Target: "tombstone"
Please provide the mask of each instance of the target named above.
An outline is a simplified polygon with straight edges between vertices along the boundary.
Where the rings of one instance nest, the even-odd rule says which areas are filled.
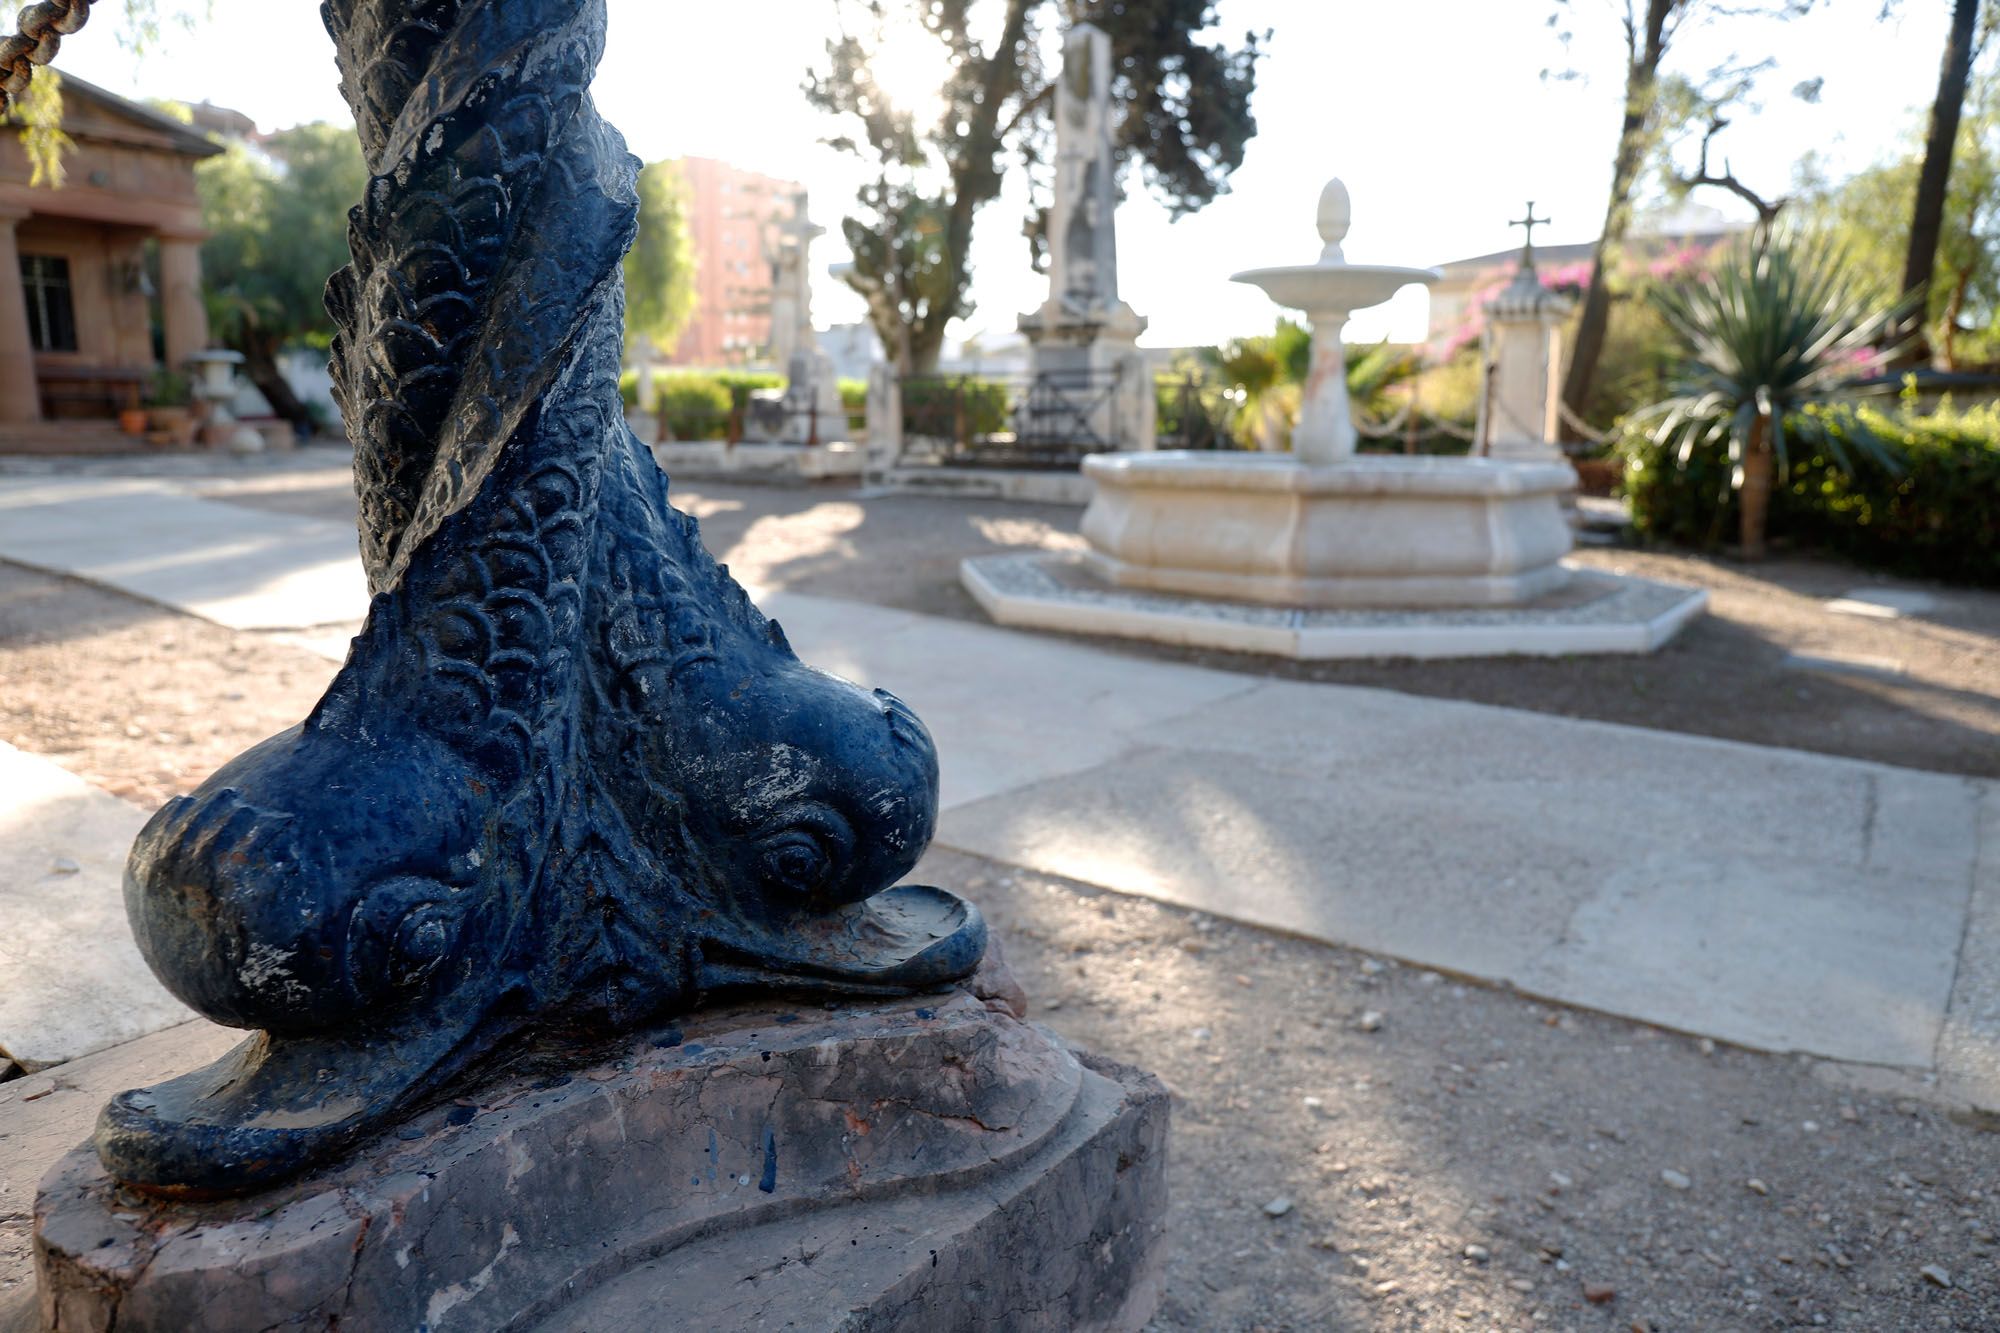
[[[633,160],[586,93],[605,43],[605,0],[521,0],[495,5],[344,0],[323,7],[372,182],[350,225],[353,262],[328,283],[334,384],[354,441],[361,552],[373,600],[345,662],[310,718],[244,753],[147,822],[128,859],[125,899],[140,953],[171,993],[247,1039],[211,1066],[113,1097],[43,1182],[35,1207],[36,1307],[0,1309],[0,1329],[499,1328],[992,1327],[995,1311],[1036,1311],[1037,1327],[1138,1328],[1159,1293],[1167,1103],[1156,1079],[1082,1054],[1031,1022],[974,906],[941,888],[904,883],[937,827],[938,759],[928,731],[902,700],[810,668],[708,552],[620,411],[621,262],[637,211]],[[82,15],[34,6],[28,48],[45,59]]]
[[[1535,268],[1532,247],[1532,228],[1548,220],[1534,216],[1532,200],[1523,219],[1509,224],[1524,228],[1524,247],[1510,284],[1484,304],[1483,362],[1486,370],[1475,437],[1490,457],[1520,461],[1567,461],[1559,445],[1561,326],[1573,306],[1569,299],[1542,286]]]
[[[892,467],[901,451],[903,432],[901,384],[894,365],[883,362],[871,366],[867,381],[866,416],[867,449],[870,467],[876,469]]]
[[[773,360],[786,370],[787,384],[783,399],[784,421],[780,438],[792,443],[819,444],[847,438],[846,418],[840,402],[837,377],[830,358],[819,346],[811,315],[809,246],[825,230],[809,221],[807,192],[797,192],[792,212],[773,237],[766,253],[773,270],[771,330]]]
[[[1090,429],[1123,450],[1153,448],[1151,373],[1135,342],[1148,323],[1119,298],[1115,226],[1118,193],[1111,107],[1111,47],[1108,35],[1090,23],[1072,26],[1064,41],[1062,70],[1056,85],[1055,116],[1057,145],[1053,199],[1047,229],[1049,296],[1040,309],[1020,318],[1019,327],[1031,344],[1031,374],[1071,400],[1087,402]],[[1038,423],[1022,422],[1024,432],[1033,434]]]

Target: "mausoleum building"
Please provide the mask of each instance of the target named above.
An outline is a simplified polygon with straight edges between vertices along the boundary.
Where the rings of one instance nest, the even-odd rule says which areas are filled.
[[[186,125],[72,76],[64,76],[63,131],[74,144],[63,156],[67,179],[60,189],[32,185],[27,151],[12,127],[0,134],[0,425],[79,417],[110,417],[122,406],[136,406],[141,387],[160,362],[177,367],[208,345],[209,333],[202,298],[200,247],[204,236],[194,166],[223,149]]]

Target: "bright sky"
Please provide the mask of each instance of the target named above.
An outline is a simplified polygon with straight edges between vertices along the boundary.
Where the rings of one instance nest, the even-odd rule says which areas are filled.
[[[1275,312],[1260,292],[1227,281],[1243,267],[1310,261],[1319,249],[1312,222],[1318,193],[1329,174],[1345,178],[1356,216],[1345,250],[1350,261],[1428,265],[1508,246],[1519,236],[1506,226],[1529,196],[1554,223],[1540,238],[1555,242],[1591,240],[1601,218],[1622,89],[1623,48],[1615,0],[1574,0],[1567,54],[1547,25],[1551,0],[1218,0],[1224,33],[1275,29],[1252,106],[1260,127],[1227,196],[1177,225],[1136,184],[1118,215],[1121,293],[1152,325],[1143,343],[1168,347],[1269,330]],[[600,107],[643,159],[703,155],[807,185],[814,215],[833,232],[815,245],[815,319],[821,326],[863,318],[861,302],[825,269],[845,257],[836,222],[861,178],[856,162],[819,144],[832,126],[806,106],[799,88],[831,30],[830,0],[610,0],[611,45],[595,86]],[[1905,0],[1900,17],[1878,22],[1880,0],[1822,0],[1813,16],[1790,24],[1735,18],[1684,32],[1673,65],[1695,72],[1730,58],[1780,61],[1760,82],[1763,111],[1740,118],[1722,142],[1738,176],[1767,193],[1782,192],[1801,153],[1817,150],[1836,171],[1866,166],[1914,134],[1934,89],[1948,5]],[[64,44],[62,67],[126,95],[206,99],[244,111],[268,129],[317,118],[347,122],[316,4],[303,0],[215,0],[216,22],[194,36],[174,32],[140,64],[116,45],[114,0],[101,0],[99,20]],[[980,215],[973,248],[975,310],[964,331],[1002,333],[1046,295],[1019,232],[1026,198],[1017,185]],[[1425,310],[1422,292],[1410,288],[1392,304],[1355,317],[1349,338],[1421,337]],[[1794,83],[1824,76],[1822,101],[1810,106],[1789,96]],[[1571,66],[1588,73],[1585,83],[1544,82],[1541,70]],[[1698,200],[1741,214],[1728,196],[1704,190]]]

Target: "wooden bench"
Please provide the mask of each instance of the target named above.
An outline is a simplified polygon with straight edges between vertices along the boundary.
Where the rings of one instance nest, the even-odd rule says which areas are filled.
[[[37,377],[40,388],[44,415],[51,419],[115,416],[119,411],[140,408],[144,386],[155,374],[151,368],[115,367],[74,367],[39,371]]]

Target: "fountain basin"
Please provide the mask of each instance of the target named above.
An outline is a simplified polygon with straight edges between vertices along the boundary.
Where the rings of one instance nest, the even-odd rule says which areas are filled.
[[[1096,493],[1083,519],[1087,569],[1115,587],[1301,608],[1511,606],[1559,590],[1570,574],[1559,562],[1573,542],[1560,500],[1577,482],[1567,463],[1505,463],[1484,459],[1357,455],[1333,464],[1303,463],[1289,456],[1176,451],[1092,456],[1084,461]]]

